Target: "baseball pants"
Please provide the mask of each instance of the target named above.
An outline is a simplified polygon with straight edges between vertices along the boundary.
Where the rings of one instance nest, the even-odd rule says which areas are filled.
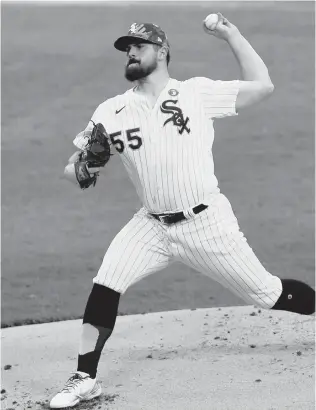
[[[147,276],[165,268],[175,261],[179,261],[208,276],[220,283],[246,302],[264,308],[270,308],[276,303],[282,292],[282,284],[279,278],[269,273],[258,260],[239,227],[237,219],[227,198],[222,193],[212,195],[207,201],[201,201],[209,207],[192,218],[172,225],[166,225],[152,217],[145,208],[141,208],[113,240],[105,255],[101,266],[93,282],[110,288],[122,294],[132,285]]]

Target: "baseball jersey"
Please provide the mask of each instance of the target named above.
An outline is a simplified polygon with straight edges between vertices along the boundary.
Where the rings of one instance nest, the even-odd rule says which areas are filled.
[[[120,156],[132,182],[144,207],[153,213],[184,210],[200,203],[212,193],[219,192],[218,181],[214,173],[214,165],[212,151],[214,136],[213,119],[237,115],[235,105],[240,85],[239,81],[216,81],[203,77],[196,77],[183,81],[170,78],[167,84],[160,94],[153,107],[146,97],[135,92],[135,87],[100,104],[95,111],[91,119],[95,123],[102,123],[109,135],[113,145]],[[76,147],[83,150],[87,141],[84,133],[79,133],[74,141]],[[91,121],[86,129],[92,128]]]

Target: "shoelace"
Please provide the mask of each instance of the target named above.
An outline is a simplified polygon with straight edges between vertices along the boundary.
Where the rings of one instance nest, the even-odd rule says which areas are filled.
[[[75,387],[83,380],[89,376],[84,377],[77,373],[74,373],[67,381],[64,387],[61,391],[62,392],[70,392],[71,389]]]

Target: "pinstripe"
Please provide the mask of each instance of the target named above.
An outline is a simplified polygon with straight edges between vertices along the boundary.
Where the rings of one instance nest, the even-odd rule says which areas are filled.
[[[196,229],[197,234],[203,250],[210,263],[215,267],[219,275],[218,279],[225,281],[228,287],[232,287],[232,282],[236,282],[236,285],[239,285],[235,279],[233,275],[231,275],[229,271],[225,268],[217,254],[215,250],[213,250],[213,246],[210,242],[206,231],[205,224],[202,224],[205,238],[209,246],[207,249],[203,245],[204,239],[203,242],[200,233],[200,229]],[[219,247],[217,244],[216,237],[213,233],[212,227],[207,214],[208,221],[207,228],[210,230],[211,236],[214,240],[216,246],[219,251]],[[210,254],[212,254],[217,261],[220,268],[214,263],[212,259]],[[205,271],[205,267],[209,268],[208,264],[205,260],[205,265],[204,269],[204,273],[208,274],[210,272]],[[241,290],[235,290],[242,296],[244,290],[241,286]],[[229,280],[221,273],[224,271],[229,275]],[[194,223],[196,227],[196,223],[194,219]]]
[[[256,275],[257,274],[255,273],[263,270],[262,274],[263,273],[266,275],[271,275],[264,267],[258,259],[247,243],[241,245],[243,245],[250,248],[248,249],[251,253],[252,258],[248,258],[250,257],[245,253],[243,246],[239,246],[238,243],[234,240],[232,241],[239,247],[238,252],[238,254],[236,250],[236,254],[243,258],[242,259],[242,260],[247,261],[252,264],[253,264],[254,268],[255,269],[250,272],[257,277],[256,278],[262,283],[260,284],[267,285],[265,284],[267,283],[263,282],[262,278]],[[266,292],[265,296],[271,300],[272,304],[274,304],[279,297],[281,293],[275,293],[274,289],[272,293],[276,296],[272,299]],[[256,270],[253,260],[256,260],[257,264],[259,268],[260,269]],[[261,290],[263,288],[259,287],[260,291]]]
[[[176,206],[177,202],[177,198],[175,190],[175,186],[176,182],[175,180],[175,176],[174,172],[171,172],[170,179],[171,179],[171,183],[173,194],[173,198],[174,198],[173,203],[171,197],[170,199],[170,204],[174,204],[174,209],[175,209],[178,207]],[[176,153],[176,147],[174,145],[174,139],[171,139],[171,148],[172,152]]]
[[[137,224],[136,219],[129,222],[134,222],[130,224],[132,225],[130,226],[125,226],[121,232],[116,236],[114,240],[111,244],[109,249],[106,255],[110,252],[112,251],[112,245],[120,249],[120,254],[125,255],[125,252],[130,243],[132,243],[132,242],[141,230],[146,226],[148,222],[146,221],[144,226],[142,226],[137,229],[137,226],[132,226]],[[108,279],[107,278],[107,274],[112,271],[111,270],[113,263],[114,265],[114,261],[112,258],[112,262],[109,265],[104,280]],[[117,242],[119,238],[120,240],[120,236],[124,233],[125,246],[122,250],[122,246],[124,243],[124,241],[121,241],[118,245]],[[129,235],[131,231],[133,233],[131,237],[129,239]],[[127,227],[130,229],[126,232],[125,232]],[[115,272],[114,270],[113,275]],[[102,264],[101,267],[102,269]]]
[[[221,255],[226,259],[226,254],[228,254],[233,260],[236,264],[244,273],[253,283],[255,286],[256,284],[253,277],[253,273],[251,269],[246,265],[245,261],[241,260],[238,262],[242,262],[243,265],[249,270],[250,274],[250,276],[244,268],[242,268],[241,264],[236,261],[240,258],[234,247],[232,245],[230,250],[229,251],[226,244],[224,241],[223,237],[220,233],[219,228],[219,220],[215,218],[216,222],[216,226],[218,231],[219,236],[224,247],[225,247],[226,253]],[[228,237],[227,230],[226,228],[223,232],[229,244],[232,240],[232,238]],[[220,211],[218,205],[216,204],[217,211],[216,215],[220,216]],[[233,253],[236,253],[236,255],[238,259],[237,260],[233,257]],[[239,243],[235,242],[237,241],[233,241],[238,245],[239,248]]]
[[[118,276],[118,281],[124,272],[124,268],[125,268],[128,262],[129,265],[131,261],[131,257],[136,249],[148,234],[152,234],[153,232],[151,226],[149,226],[149,227],[148,231],[144,232],[142,236],[140,238],[139,236],[135,237],[135,235],[132,236],[131,241],[128,241],[127,245],[125,248],[123,255],[124,259],[119,259],[121,260],[116,264],[116,267],[114,271],[113,270],[113,275],[115,275],[117,269],[121,272],[119,278]],[[124,266],[120,268],[121,262],[122,264],[125,258],[126,262]],[[137,251],[137,256],[135,257],[138,257],[139,253]],[[146,225],[148,224],[150,225],[147,220]],[[152,237],[147,239],[149,240],[153,238]],[[140,231],[137,232],[140,233]]]
[[[135,121],[135,124],[139,124],[138,128],[140,128],[140,133],[141,137],[143,141],[142,146],[139,151],[133,151],[133,153],[139,152],[139,159],[141,167],[141,171],[140,172],[144,181],[144,188],[146,189],[143,189],[144,195],[144,200],[147,204],[148,203],[153,200],[152,199],[152,194],[150,184],[150,178],[147,176],[151,174],[150,173],[148,168],[147,157],[147,149],[145,149],[145,143],[147,147],[148,141],[147,135],[143,135],[145,134],[143,133],[147,131],[147,128],[141,127],[140,127],[141,121],[141,117],[139,112],[139,109],[135,110],[135,114],[137,114],[137,121]],[[147,171],[148,172],[144,172],[144,168],[146,165]]]
[[[138,278],[149,274],[159,270],[168,265],[170,256],[168,250],[165,246],[163,238],[159,238],[159,233],[152,220],[141,216],[136,215],[120,232],[114,240],[105,256],[104,264],[102,264],[98,274],[94,281],[110,287],[124,293],[130,283],[139,280]],[[124,241],[120,241],[120,236],[123,236]],[[145,239],[148,234],[152,235]]]
[[[143,147],[144,151],[144,155],[146,156],[146,163],[148,168],[147,153],[150,159],[149,163],[152,164],[152,160],[151,153],[152,155],[152,150],[147,149],[147,146],[150,146],[152,142],[151,139],[151,130],[149,121],[147,115],[147,108],[143,102],[139,107],[141,110],[141,114],[139,111],[139,126],[145,130],[147,134],[143,137],[146,138],[146,143]],[[148,184],[150,188],[150,195],[148,200],[143,202],[149,207],[147,208],[151,209],[154,202],[155,192],[155,186],[151,178],[151,174],[149,171],[147,175],[143,176],[148,179]],[[137,96],[134,94],[135,101],[137,100]]]
[[[238,246],[238,252],[236,251],[236,247],[232,247],[238,257],[242,257],[242,260],[249,270],[251,274],[255,276],[257,280],[261,282],[261,284],[265,284],[260,276],[256,275],[256,272],[263,271],[263,274],[267,272],[266,270],[257,257],[249,245],[246,239],[240,231],[238,227],[238,232],[241,236],[239,243],[235,240],[235,236],[228,238],[227,232],[225,231],[227,239],[231,241]],[[230,211],[235,220],[234,223],[238,226],[236,218],[231,209]],[[246,253],[244,247],[246,247],[250,255]],[[220,210],[218,206],[218,211],[220,214]],[[252,265],[253,269],[248,266]],[[271,301],[275,301],[272,298]],[[226,198],[224,199],[228,202]],[[244,239],[242,242],[242,237]],[[277,297],[280,295],[276,295]]]
[[[192,230],[189,230],[189,234],[191,238],[193,246],[190,246],[186,238],[189,235],[185,235],[183,231],[183,225],[182,228],[183,239],[185,239],[186,243],[191,251],[190,253],[194,258],[197,263],[202,269],[204,272],[205,267],[209,265],[207,263],[206,261],[202,255],[198,247],[193,245],[196,244],[191,231]],[[197,253],[202,261],[205,265],[205,266],[198,260],[195,254],[196,253]],[[219,272],[219,271],[215,264],[211,261],[213,268]],[[195,219],[191,219],[193,220],[190,222],[195,224]],[[202,244],[199,236],[198,239],[199,239],[201,244]],[[196,264],[195,267],[197,267]]]
[[[245,287],[241,286],[242,291],[241,294],[245,292],[246,292],[247,287],[249,290],[253,290],[252,289],[248,284],[248,283],[244,281],[242,277],[235,268],[229,261],[222,252],[221,252],[216,240],[215,241],[215,242],[219,252],[220,252],[222,257],[230,268],[234,275],[230,275],[229,270],[221,264],[225,273],[229,274],[230,276],[237,285],[239,283],[235,280],[238,278],[244,283]],[[220,234],[218,227],[218,222],[215,216],[214,220],[215,219],[217,230],[219,235],[218,235],[226,251],[230,254],[225,245],[224,244],[222,237]],[[210,224],[209,217],[207,214],[207,218]],[[237,290],[235,286],[234,289],[237,293]],[[231,283],[231,287],[233,285],[232,281]],[[237,262],[236,265],[238,266]],[[214,237],[215,239],[215,234]]]
[[[237,292],[241,295],[243,295],[243,293],[244,289],[240,286],[232,274],[228,271],[227,270],[222,263],[215,250],[213,250],[213,247],[208,238],[207,232],[206,231],[205,224],[203,224],[203,229],[206,240],[209,246],[208,248],[203,247],[203,243],[199,234],[199,230],[197,231],[199,238],[200,241],[204,251],[210,262],[215,265],[220,276],[220,279],[224,279],[225,281],[228,285],[228,287],[232,287],[232,284],[235,282],[237,286],[241,287],[241,289],[237,289],[235,288]],[[207,217],[208,221],[207,227],[210,231],[211,235],[214,239],[215,245],[219,251],[219,247],[216,240],[216,235],[213,234],[212,225],[209,221],[209,218],[207,213]],[[217,261],[220,268],[217,268],[217,267],[214,263],[211,257],[211,255],[213,255]],[[229,275],[229,279],[228,279],[222,274],[223,270]]]
[[[141,255],[142,259],[146,260],[147,255],[150,251],[146,245],[146,244],[142,242],[147,235],[153,231],[151,230],[147,232],[140,238],[136,237],[134,242],[130,242],[128,247],[124,253],[125,262],[124,266],[120,267],[120,262],[124,261],[122,258],[118,264],[117,264],[112,276],[114,276],[117,270],[121,271],[119,276],[116,275],[117,279],[117,283],[121,278],[123,274],[124,276],[123,281],[128,278],[129,274],[133,274],[133,267]],[[151,246],[153,246],[152,242],[153,238],[147,238],[148,242],[152,241],[151,242]],[[147,249],[145,253],[142,250]]]
[[[185,154],[185,152],[183,144],[180,146],[182,147],[181,154],[181,160],[182,170],[182,174],[185,175],[186,171],[185,172],[184,166],[185,162],[186,162],[184,158]],[[186,179],[185,177],[183,185],[181,188],[183,190],[184,190],[186,198],[186,203],[190,203],[190,199],[188,193],[188,188],[186,184],[187,177]]]
[[[258,268],[264,272],[266,272],[266,270],[255,255],[248,243],[246,239],[240,231],[239,227],[232,210],[230,210],[231,216],[235,218],[234,223],[238,229],[237,233],[239,233],[241,237],[240,236],[240,241],[236,242],[234,234],[232,237],[228,237],[227,231],[225,229],[225,234],[228,241],[231,241],[238,246],[238,253],[235,247],[232,247],[234,252],[236,253],[237,257],[243,256],[242,261],[249,270],[252,276],[254,275],[257,280],[264,284],[260,276],[255,275]],[[251,259],[245,252],[244,249],[245,245],[251,255]],[[220,210],[217,204],[218,213],[220,216]],[[247,262],[253,266],[253,269],[246,263]]]
[[[154,226],[152,226],[151,231],[153,234],[153,238],[149,241],[146,243],[141,242],[143,246],[140,249],[137,253],[137,256],[132,265],[128,267],[130,272],[133,273],[133,267],[136,262],[139,258],[143,258],[142,259],[137,271],[137,276],[139,276],[141,272],[142,272],[148,268],[142,268],[142,264],[146,262],[148,253],[152,253],[154,255],[160,256],[164,259],[164,263],[168,262],[169,255],[168,258],[166,254],[166,249],[164,249],[165,254],[161,254],[162,250],[158,253],[155,249],[155,248],[159,248],[159,244],[163,243],[163,240],[159,239],[159,233]],[[160,270],[155,266],[150,269],[156,270]],[[127,280],[129,276],[130,275],[126,274],[125,280]],[[144,249],[147,249],[146,253],[143,252]],[[140,245],[140,241],[139,240],[138,245]],[[132,277],[131,281],[135,278],[133,277]],[[122,287],[124,288],[123,284]],[[151,219],[150,222],[152,222]]]
[[[142,274],[132,278],[122,289],[126,290],[129,287],[142,279],[147,276],[148,276],[153,273],[161,270],[167,266],[169,262],[166,260],[162,260],[160,263],[159,259],[159,255],[152,253],[150,258],[144,268],[139,271],[141,272],[145,272]],[[153,264],[152,261],[155,257],[156,258],[158,259]],[[162,258],[161,254],[160,258]]]
[[[176,228],[178,228],[182,227],[182,236],[181,238],[178,236],[177,229],[176,229],[175,234],[176,237],[180,243],[185,239],[189,249],[190,249],[190,247],[186,239],[186,237],[183,232],[183,226],[184,225],[180,225]],[[185,246],[181,246],[183,247],[181,248],[185,254],[187,259],[191,265],[192,267],[196,269],[196,265],[192,261],[186,250]],[[183,260],[183,258],[181,256],[181,252],[179,252],[180,260],[184,261]],[[178,250],[178,245],[176,242],[176,244]],[[187,262],[186,264],[188,264]]]
[[[138,250],[137,255],[132,264],[126,269],[126,264],[124,268],[126,271],[126,273],[122,281],[122,283],[120,287],[124,289],[125,287],[123,282],[132,281],[142,272],[143,272],[143,268],[140,266],[148,260],[148,255],[156,255],[156,254],[152,252],[152,243],[150,247],[149,248],[147,243],[140,247],[140,243],[138,243],[137,250]],[[141,262],[139,266],[138,265],[138,270],[134,269],[135,263],[137,267],[136,263],[141,257]],[[146,249],[148,249],[144,252],[142,252]],[[130,265],[130,259],[128,262],[129,262]],[[123,273],[123,268],[122,271]]]
[[[149,221],[143,220],[139,221],[138,217],[134,217],[119,233],[114,239],[111,244],[109,250],[108,248],[107,254],[112,252],[112,247],[118,249],[121,255],[125,255],[126,250],[131,243],[137,243],[137,236],[148,224],[148,231],[144,235],[151,231],[151,227],[150,226]],[[113,257],[112,260],[108,267],[108,271],[112,271],[112,265],[116,262]],[[140,222],[142,224],[139,226]],[[121,239],[122,235],[124,237]]]
[[[249,270],[251,275],[253,275],[262,285],[266,285],[261,276],[257,276],[256,272],[260,272],[263,274],[268,276],[271,275],[264,267],[256,256],[251,248],[247,242],[237,243],[234,238],[230,238],[238,247],[238,253],[235,247],[233,248],[237,256],[241,258],[241,259],[245,264]],[[272,292],[276,295],[276,299],[272,299],[267,293],[266,297],[270,299],[274,304],[279,295],[280,294],[275,294],[275,291]],[[249,256],[245,251],[244,247],[248,248]],[[246,262],[247,262],[253,266],[253,269],[250,268]],[[257,285],[260,290],[263,289]],[[253,263],[256,262],[256,266],[255,263]]]
[[[142,175],[143,173],[142,159],[141,155],[144,150],[139,151],[135,152],[134,150],[130,149],[126,149],[132,159],[137,175]],[[137,111],[138,113],[138,108],[133,110],[132,111],[129,107],[129,114],[132,119],[133,119],[134,125],[136,125],[140,122],[136,120]],[[142,189],[142,194],[143,200],[146,200],[148,189]],[[145,186],[146,185],[146,181],[144,181]],[[142,134],[142,129],[141,132]]]
[[[223,238],[219,231],[218,224],[218,220],[215,218],[217,230],[218,230],[219,236],[224,247],[227,253],[235,263],[236,265],[244,274],[255,286],[257,288],[259,287],[258,286],[253,279],[253,273],[252,271],[250,276],[249,276],[239,263],[243,262],[237,253],[238,260],[236,260],[232,254],[233,249],[229,251],[227,248],[226,244],[224,243]],[[239,274],[235,269],[230,263],[226,255],[222,254],[223,257],[228,264],[236,274],[239,279],[244,283],[245,287],[245,289],[249,288],[252,291],[256,290],[249,284],[249,283],[244,280],[244,276]],[[263,300],[262,300],[265,304],[267,303]],[[208,220],[209,220],[209,216],[207,215]]]
[[[159,165],[160,171],[160,175],[159,188],[161,188],[161,204],[163,201],[163,209],[167,209],[168,208],[166,203],[165,192],[166,192],[165,185],[165,181],[168,180],[168,175],[166,179],[164,176],[166,175],[167,171],[167,167],[165,164],[165,172],[163,169],[163,165],[165,161],[166,163],[166,156],[164,153],[166,150],[164,146],[167,142],[165,138],[161,138],[160,141],[159,145],[158,145],[160,149],[159,151],[160,155]],[[158,138],[158,134],[157,132],[157,136]]]

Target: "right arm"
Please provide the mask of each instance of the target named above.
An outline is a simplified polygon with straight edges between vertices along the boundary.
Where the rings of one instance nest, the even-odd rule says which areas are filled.
[[[269,75],[267,67],[261,58],[246,39],[242,35],[237,28],[218,12],[219,17],[219,21],[217,24],[216,29],[211,31],[206,29],[206,32],[218,38],[226,41],[230,47],[240,67],[242,79],[239,83],[239,90],[236,102],[236,109],[237,113],[241,109],[252,105],[264,99],[272,93],[274,89],[274,86]]]
[[[236,106],[236,111],[249,106],[264,99],[272,93],[274,89],[274,86],[270,78],[267,67],[261,58],[252,47],[248,41],[242,36],[240,32],[236,32],[229,37],[227,41],[235,56],[240,67],[243,81],[240,82],[240,89],[237,97]]]

